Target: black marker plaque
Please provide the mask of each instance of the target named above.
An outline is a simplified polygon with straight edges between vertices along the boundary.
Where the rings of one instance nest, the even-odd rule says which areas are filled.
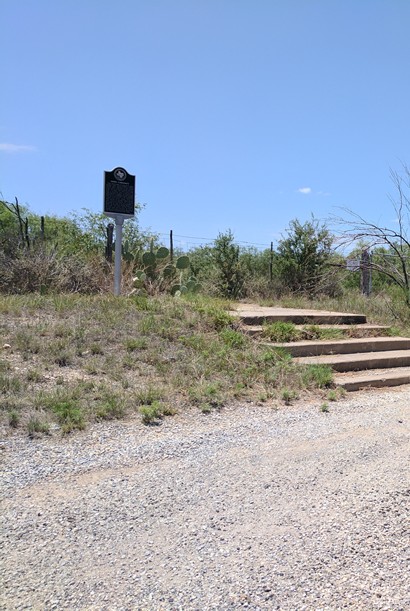
[[[110,172],[105,171],[104,186],[104,213],[108,216],[123,215],[121,216],[133,217],[135,214],[135,176],[131,175],[123,168],[118,167]]]

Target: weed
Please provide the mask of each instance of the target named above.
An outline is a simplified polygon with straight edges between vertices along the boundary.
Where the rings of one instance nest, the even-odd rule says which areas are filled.
[[[224,328],[226,329],[221,330],[219,334],[222,340],[228,347],[233,348],[243,348],[247,342],[247,338],[243,334],[239,332],[229,328]]]
[[[71,336],[73,332],[71,327],[65,324],[58,324],[54,329],[54,337],[59,338],[66,338]]]
[[[163,399],[164,395],[163,389],[150,386],[144,389],[140,389],[134,394],[134,399],[137,405],[148,405],[157,404],[159,400]]]
[[[21,382],[19,378],[15,376],[9,375],[5,373],[0,373],[0,393],[4,394],[11,393],[16,393],[20,392],[21,388]]]
[[[73,354],[66,350],[62,350],[59,354],[56,355],[54,359],[54,363],[56,364],[60,367],[66,367],[72,364],[73,364]]]
[[[224,402],[221,392],[220,384],[216,383],[201,383],[188,389],[188,395],[191,403],[200,406],[201,408],[205,405],[209,405],[214,408],[222,406]]]
[[[302,331],[302,338],[309,340],[329,340],[333,339],[335,340],[343,338],[344,334],[341,329],[326,327],[322,327],[319,325],[305,325]]]
[[[49,424],[47,422],[39,420],[39,419],[35,417],[31,417],[28,422],[27,425],[27,429],[29,436],[33,436],[36,433],[40,433],[49,434],[50,428]]]
[[[297,395],[296,391],[288,389],[289,388],[284,388],[281,392],[281,397],[283,401],[284,401],[286,405],[290,405],[293,400],[297,399]]]
[[[338,387],[329,391],[327,395],[327,399],[332,402],[338,401],[339,399],[343,398],[346,394],[346,390],[342,387]]]
[[[125,413],[125,406],[123,397],[111,391],[104,389],[97,401],[98,401],[96,412],[97,419],[107,420],[120,419],[124,417]]]
[[[320,407],[320,412],[325,413],[329,413],[329,405],[327,403],[323,403]]]
[[[294,324],[282,321],[278,321],[273,323],[267,323],[263,325],[262,333],[263,337],[267,338],[271,341],[276,342],[291,342],[295,341],[300,338],[300,333]]]
[[[324,328],[320,330],[320,332],[319,339],[324,340],[338,340],[343,338],[344,334],[342,330],[334,328]],[[352,334],[354,334],[354,330],[352,328]]]
[[[267,349],[269,350],[264,350],[260,356],[260,360],[262,365],[266,365],[273,364],[277,361],[277,351],[273,349]]]
[[[37,395],[35,399],[35,405],[37,409],[47,409],[56,415],[58,421],[62,428],[63,433],[67,433],[74,429],[83,429],[85,426],[85,420],[83,410],[80,404],[79,400],[84,392],[82,384],[80,384],[75,388],[46,394],[42,392]]]
[[[92,343],[90,346],[90,351],[92,355],[101,355],[104,353],[101,344],[97,343]]]
[[[40,351],[40,342],[37,336],[28,329],[24,329],[17,332],[15,336],[15,343],[16,347],[22,354],[23,358],[27,359],[31,355],[38,354]]]
[[[332,384],[333,380],[333,372],[330,366],[324,365],[307,365],[302,375],[303,383],[308,387],[324,388],[328,387]]]
[[[100,372],[99,367],[97,360],[93,358],[88,361],[84,366],[84,370],[87,374],[92,375],[96,375]]]
[[[292,361],[292,357],[290,353],[286,348],[282,347],[276,347],[272,349],[264,352],[264,357],[265,363],[275,363],[282,362],[289,363]]]
[[[40,383],[44,381],[44,377],[41,373],[41,372],[36,369],[31,369],[27,371],[27,376],[26,374],[27,381],[36,383]]]
[[[169,405],[163,405],[162,410],[163,415],[166,416],[173,416],[177,413],[175,408],[174,408]]]
[[[136,365],[136,361],[134,357],[129,354],[128,354],[123,358],[122,363],[122,367],[125,369],[133,370],[134,369]]]
[[[215,300],[209,301],[211,300],[201,299],[192,300],[193,309],[200,314],[202,321],[207,328],[218,331],[228,327],[233,327],[235,323],[235,319],[227,312],[225,308],[230,306],[229,302],[224,302]]]
[[[183,336],[179,337],[179,341],[185,346],[192,348],[198,351],[205,351],[207,344],[206,338],[204,334],[195,333],[189,336]]]
[[[54,404],[49,405],[50,409],[56,414],[58,421],[62,428],[63,433],[67,433],[75,429],[83,430],[85,427],[84,415],[76,400],[70,399],[72,400],[59,400],[57,399]]]
[[[9,412],[8,417],[9,426],[13,428],[17,428],[19,424],[20,420],[20,416],[18,412],[15,410],[13,410]]]
[[[11,368],[11,367],[8,361],[1,359],[0,360],[0,373],[3,373],[10,370]]]
[[[70,342],[65,338],[61,338],[53,342],[52,341],[48,347],[47,354],[47,359],[49,353],[52,358],[54,363],[61,367],[65,367],[73,364],[74,360],[74,355],[71,346]]]
[[[143,335],[149,335],[155,333],[158,327],[158,321],[157,317],[152,314],[148,314],[141,319],[138,324],[138,331]]]
[[[392,337],[396,336],[400,336],[402,333],[399,328],[392,326],[394,327],[389,327],[385,332],[385,334]]]
[[[136,309],[143,312],[159,312],[161,309],[161,302],[154,298],[149,298],[142,296],[135,296],[131,299]]]
[[[139,410],[141,415],[142,421],[145,424],[150,424],[158,420],[162,419],[163,415],[162,405],[157,401],[155,401],[148,405],[142,405]]]
[[[148,347],[148,343],[146,339],[144,338],[128,338],[125,343],[125,347],[128,353],[129,352],[133,352],[139,350],[144,350]]]

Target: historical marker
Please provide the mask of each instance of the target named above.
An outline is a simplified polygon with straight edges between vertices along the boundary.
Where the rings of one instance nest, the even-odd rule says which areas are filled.
[[[135,217],[135,176],[129,174],[123,167],[118,167],[110,172],[104,172],[104,214],[115,219],[116,236],[115,241],[114,291],[115,296],[121,295],[121,265],[122,243],[122,230],[124,219]]]
[[[118,167],[110,172],[104,172],[104,214],[114,217],[120,215],[127,219],[135,216],[135,176],[129,174],[124,168]]]

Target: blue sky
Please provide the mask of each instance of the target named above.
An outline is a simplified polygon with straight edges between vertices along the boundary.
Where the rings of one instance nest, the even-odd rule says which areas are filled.
[[[0,191],[5,199],[26,203],[34,212],[64,215],[85,207],[97,212],[103,208],[103,172],[121,165],[137,177],[137,199],[146,204],[140,224],[165,235],[171,228],[176,235],[212,238],[230,227],[238,241],[269,245],[283,233],[291,219],[326,218],[345,206],[374,221],[395,222],[388,194],[394,194],[388,168],[400,170],[401,162],[410,163],[410,0],[115,0],[0,0],[1,41]],[[196,241],[178,237],[188,245]]]

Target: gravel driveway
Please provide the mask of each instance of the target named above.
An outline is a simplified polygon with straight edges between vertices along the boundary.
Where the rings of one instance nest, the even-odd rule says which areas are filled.
[[[138,420],[101,424],[62,440],[58,435],[36,440],[14,437],[1,441],[3,492],[1,559],[2,565],[1,609],[174,610],[264,609],[305,610],[363,609],[410,610],[410,472],[409,468],[410,388],[358,394],[331,405],[329,414],[319,411],[320,403],[300,403],[277,410],[249,404],[202,416],[198,411],[166,419],[161,426],[144,427]]]

